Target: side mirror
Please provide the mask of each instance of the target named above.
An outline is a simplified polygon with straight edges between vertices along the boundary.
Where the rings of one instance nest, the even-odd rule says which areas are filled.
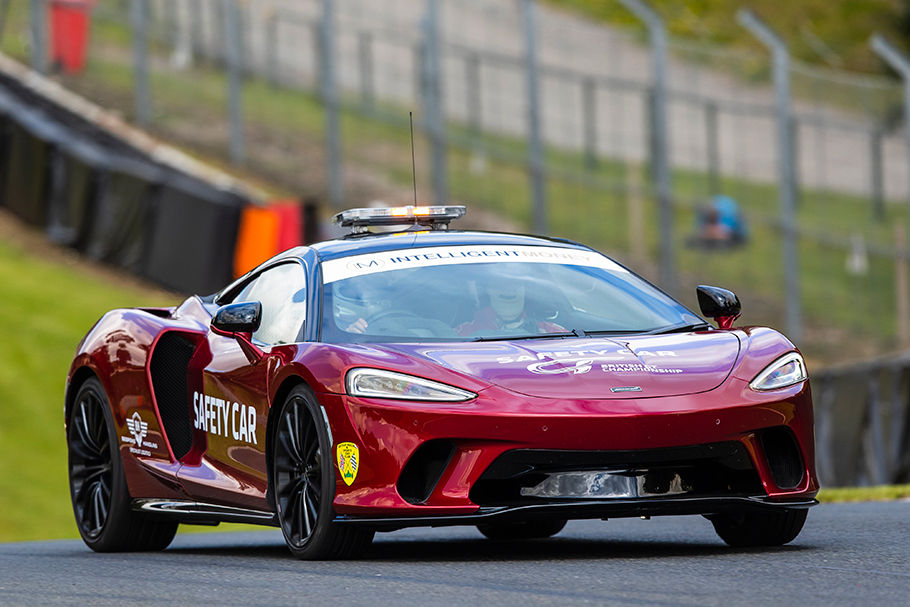
[[[715,319],[720,329],[731,329],[733,321],[741,315],[741,304],[737,296],[732,291],[717,287],[701,285],[697,287],[697,298],[702,314],[706,317]]]
[[[211,322],[212,328],[225,333],[252,333],[259,329],[262,315],[262,307],[259,301],[229,304],[219,308]]]

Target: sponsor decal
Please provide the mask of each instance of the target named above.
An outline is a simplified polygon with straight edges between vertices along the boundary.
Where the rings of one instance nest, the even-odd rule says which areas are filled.
[[[532,364],[527,367],[528,371],[536,374],[547,375],[569,374],[578,375],[588,373],[598,366],[603,373],[646,373],[663,375],[664,374],[682,374],[684,370],[677,368],[666,368],[640,363],[599,363],[600,360],[615,360],[614,356],[595,359],[584,358],[580,359],[560,359],[543,361]]]
[[[363,258],[358,257],[357,259],[348,263],[345,267],[352,272],[367,272],[379,270],[385,266],[385,262],[381,259],[369,257]]]
[[[195,416],[194,427],[205,431],[212,435],[227,438],[232,438],[236,441],[248,444],[257,444],[257,413],[254,408],[240,403],[214,397],[194,391],[193,406]]]
[[[148,432],[148,423],[143,421],[139,412],[134,412],[132,416],[126,420],[127,428],[132,436],[121,436],[121,442],[132,445],[130,448],[130,453],[148,457],[152,455],[151,450],[159,448],[157,444],[144,440]]]
[[[148,424],[140,419],[142,418],[137,411],[132,417],[126,420],[129,431],[133,436],[137,447],[142,447],[142,440],[147,434]]]
[[[643,389],[639,386],[625,386],[623,387],[615,387],[611,388],[611,392],[615,393],[632,392],[641,392]]]
[[[341,474],[343,481],[349,486],[353,483],[356,478],[359,467],[359,449],[355,443],[348,442],[338,444],[337,449],[337,456],[338,468]]]
[[[467,245],[463,246],[435,247],[389,251],[325,261],[322,265],[324,283],[328,284],[351,277],[400,269],[476,263],[505,262],[550,263],[602,268],[616,273],[627,273],[625,269],[604,256],[592,252],[556,247],[484,245]]]
[[[678,357],[677,353],[672,351],[657,351],[653,352],[645,350],[634,352],[626,349],[610,350],[579,349],[579,350],[548,352],[540,352],[533,356],[529,355],[497,357],[498,364],[508,364],[518,362],[525,362],[550,359],[551,363],[557,359],[569,358],[573,360],[580,358],[587,357],[598,360],[627,360],[629,356],[648,357]],[[576,358],[570,358],[574,354]]]

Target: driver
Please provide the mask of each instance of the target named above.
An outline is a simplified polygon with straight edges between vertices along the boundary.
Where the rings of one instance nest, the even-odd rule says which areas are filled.
[[[538,320],[530,317],[525,309],[526,282],[521,278],[505,272],[505,268],[492,271],[487,283],[486,290],[490,303],[475,313],[473,321],[463,323],[454,329],[459,336],[467,336],[481,331],[502,329],[533,334],[562,333],[568,331],[560,325],[543,320]]]
[[[354,307],[359,308],[360,317],[344,329],[349,332],[365,334],[368,324],[367,318],[372,318],[385,311],[392,309],[392,288],[387,277],[383,275],[377,275],[348,279],[345,283],[343,288],[349,293],[348,298],[356,303]]]

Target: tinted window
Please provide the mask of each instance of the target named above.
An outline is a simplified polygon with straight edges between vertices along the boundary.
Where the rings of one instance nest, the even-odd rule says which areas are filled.
[[[253,334],[253,339],[266,344],[280,344],[300,341],[306,315],[306,288],[305,271],[299,263],[293,262],[274,267],[261,274],[243,289],[234,300],[235,302],[258,301],[262,303],[262,319],[259,330]]]

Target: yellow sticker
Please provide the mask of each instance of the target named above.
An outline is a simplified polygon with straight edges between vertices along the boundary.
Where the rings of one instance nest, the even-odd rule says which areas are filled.
[[[338,468],[345,483],[350,486],[356,478],[359,467],[359,450],[356,444],[348,442],[337,444],[337,454]]]

